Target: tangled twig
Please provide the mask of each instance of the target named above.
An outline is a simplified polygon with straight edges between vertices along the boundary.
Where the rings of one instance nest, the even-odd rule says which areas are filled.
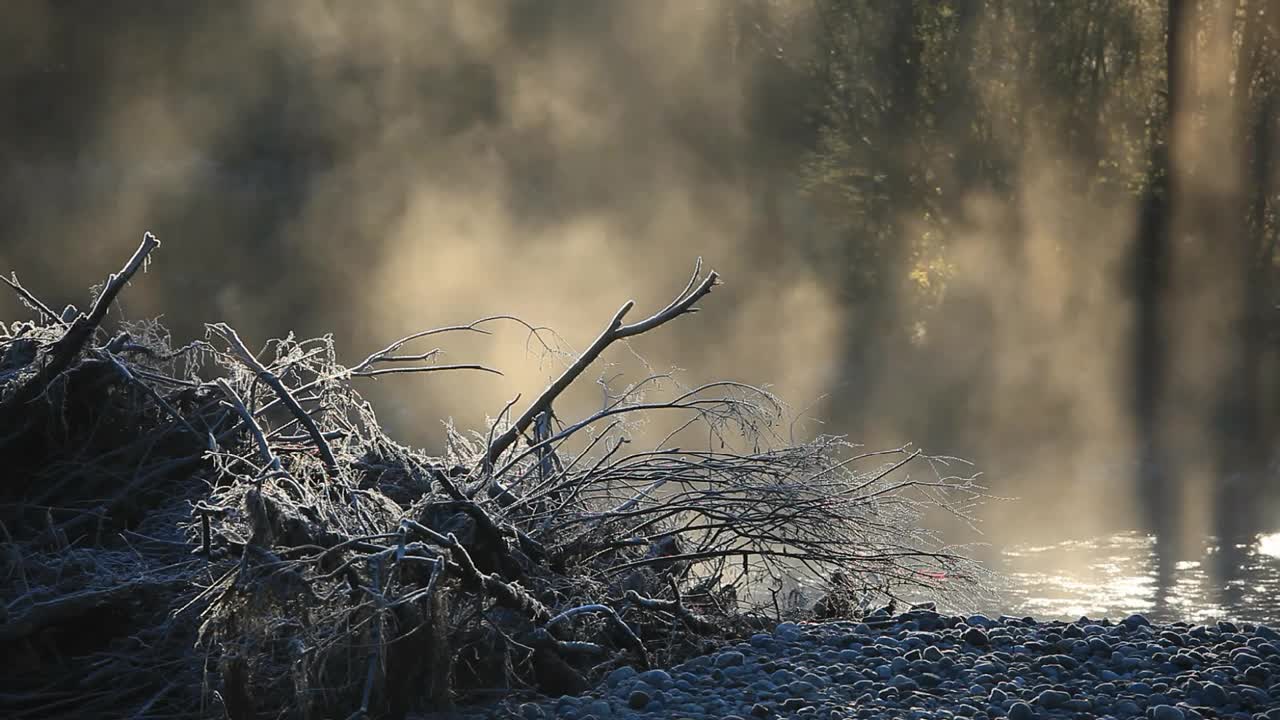
[[[535,336],[542,330],[506,315],[410,334],[348,367],[338,364],[332,338],[274,341],[255,354],[228,324],[207,326],[220,348],[198,343],[174,351],[158,324],[131,325],[111,338],[100,330],[109,306],[159,243],[149,233],[122,271],[110,277],[88,314],[62,318],[14,280],[10,286],[47,324],[27,323],[0,337],[6,348],[0,399],[0,461],[7,473],[0,490],[0,574],[17,579],[0,590],[0,650],[17,658],[5,717],[182,716],[370,717],[438,706],[505,683],[550,693],[581,687],[609,666],[668,661],[764,623],[770,588],[822,587],[834,598],[826,608],[849,608],[916,589],[931,593],[970,589],[979,572],[961,553],[938,542],[917,521],[930,506],[963,515],[982,492],[973,479],[939,474],[940,462],[912,448],[863,453],[838,436],[791,441],[786,406],[764,389],[726,380],[666,393],[666,376],[652,375],[615,390],[606,380],[601,407],[583,418],[557,418],[552,405],[617,341],[637,337],[691,312],[720,280],[698,265],[683,292],[647,319],[624,325],[631,302],[618,309],[592,344],[517,416],[514,399],[491,426],[469,435],[451,430],[441,458],[410,450],[389,439],[352,383],[392,373],[495,369],[473,363],[437,364],[441,350],[406,351],[410,342],[456,332],[487,334],[496,321],[515,321]],[[195,360],[212,357],[212,377],[200,377]],[[918,466],[934,471],[928,478],[909,475]]]

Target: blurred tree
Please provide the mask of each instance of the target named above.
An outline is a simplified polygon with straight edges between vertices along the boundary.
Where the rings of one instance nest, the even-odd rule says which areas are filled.
[[[1280,5],[1274,0],[1091,0],[1075,3],[974,0],[887,3],[813,0],[815,50],[806,68],[820,102],[810,102],[816,139],[794,167],[798,191],[816,218],[795,232],[847,304],[846,381],[830,412],[863,437],[879,424],[908,438],[970,452],[984,441],[963,431],[964,420],[982,434],[993,430],[981,417],[986,396],[1011,389],[984,348],[997,347],[994,297],[1036,297],[1046,247],[1035,228],[1055,228],[1049,245],[1067,322],[1073,308],[1089,308],[1118,235],[1086,231],[1083,218],[1033,216],[1037,212],[1069,212],[1070,202],[1029,208],[1035,182],[1048,175],[1064,195],[1083,198],[1093,210],[1136,208],[1127,274],[1114,275],[1118,297],[1132,299],[1131,413],[1148,468],[1178,462],[1163,455],[1172,443],[1191,453],[1186,438],[1167,437],[1170,428],[1193,426],[1220,477],[1257,475],[1276,451],[1280,403],[1280,318],[1277,276],[1276,67],[1280,67]],[[1040,346],[1088,354],[1097,338],[1056,325],[1018,329],[1015,337],[1027,353]],[[1023,287],[1017,293],[988,293],[971,285],[978,270],[966,265],[977,231],[993,285]],[[996,433],[1005,444],[1022,431],[1028,439],[1050,437],[1061,417],[1048,412]],[[1042,410],[1074,401],[1033,369],[1024,388],[1044,396]],[[928,411],[907,402],[909,397],[930,398]],[[1223,480],[1226,495],[1250,496]],[[975,209],[974,198],[988,198],[992,207]]]

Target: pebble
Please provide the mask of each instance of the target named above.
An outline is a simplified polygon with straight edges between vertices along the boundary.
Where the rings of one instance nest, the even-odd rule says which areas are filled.
[[[1033,720],[1036,716],[1034,711],[1031,706],[1024,702],[1015,702],[1009,709],[1007,718],[1010,720]]]
[[[625,682],[635,677],[638,673],[632,666],[622,666],[611,672],[606,678],[606,684],[610,687],[616,687]]]
[[[745,661],[745,657],[742,652],[732,651],[726,651],[717,655],[713,663],[715,667],[723,669],[724,668],[742,666]]]
[[[976,646],[983,647],[989,644],[989,638],[987,633],[978,627],[971,627],[963,633],[962,640],[967,643]]]
[[[660,669],[654,669],[639,674],[638,680],[652,687],[662,690],[669,689],[673,684],[673,680],[671,676],[667,671]]]
[[[652,696],[645,690],[641,689],[637,689],[632,691],[628,697],[628,705],[634,709],[643,709],[651,702]]]
[[[1070,694],[1065,692],[1054,690],[1045,690],[1035,697],[1035,703],[1040,706],[1050,709],[1055,709],[1064,706],[1071,698]]]
[[[474,716],[534,720],[564,717],[580,720],[745,719],[816,718],[820,720],[956,720],[1049,720],[1061,718],[1108,718],[1112,720],[1280,720],[1280,633],[1265,625],[1237,625],[1227,622],[1193,627],[1187,624],[1154,625],[1140,613],[1114,621],[1082,618],[1074,623],[1037,622],[1026,618],[953,617],[918,608],[893,617],[882,614],[872,623],[778,624],[773,633],[761,633],[670,669],[637,670],[625,665],[606,674],[599,688],[584,696],[506,705],[506,714]]]
[[[1149,621],[1142,614],[1133,614],[1121,621],[1121,625],[1132,630],[1141,627],[1149,627],[1150,625]]]
[[[1152,720],[1185,720],[1185,714],[1182,709],[1165,704],[1155,706],[1152,710],[1151,715]]]

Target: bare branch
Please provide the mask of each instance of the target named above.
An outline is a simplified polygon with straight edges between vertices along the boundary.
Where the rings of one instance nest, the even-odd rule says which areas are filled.
[[[241,362],[254,372],[257,377],[271,388],[306,430],[312,441],[320,452],[322,460],[330,477],[336,477],[339,473],[338,463],[328,442],[312,417],[305,411],[279,378],[262,364],[248,349],[234,329],[224,323],[206,324],[208,329],[224,339]]]
[[[280,460],[272,451],[265,435],[253,416],[226,379],[220,377],[214,381],[225,395],[227,401],[236,411],[257,443],[259,454],[265,467],[272,471],[281,469]]]
[[[718,274],[712,270],[696,287],[692,279],[685,291],[664,309],[644,320],[630,325],[623,325],[622,320],[634,305],[634,301],[626,302],[614,316],[606,328],[579,358],[554,381],[525,411],[510,428],[490,444],[483,460],[485,468],[491,468],[496,461],[532,423],[539,414],[549,409],[557,397],[583,373],[613,342],[640,334],[657,327],[691,310],[694,304],[709,292],[718,282]],[[697,277],[702,265],[700,259],[693,277]]]
[[[77,317],[48,351],[46,362],[39,372],[8,397],[0,405],[0,426],[14,427],[21,424],[2,422],[23,412],[26,405],[42,395],[54,380],[70,367],[72,363],[92,337],[104,318],[110,305],[151,253],[161,243],[148,231],[138,248],[119,273],[110,275],[90,314]]]
[[[19,281],[15,273],[9,278],[0,275],[0,281],[4,282],[14,290],[27,305],[36,310],[49,319],[65,327],[69,326],[69,322],[63,319],[60,314],[56,313],[23,286]]]
[[[407,367],[387,368],[360,371],[350,373],[354,377],[367,378],[393,374],[422,373],[461,370],[475,370],[497,375],[504,375],[499,370],[478,364],[451,364],[447,365],[431,365]]]

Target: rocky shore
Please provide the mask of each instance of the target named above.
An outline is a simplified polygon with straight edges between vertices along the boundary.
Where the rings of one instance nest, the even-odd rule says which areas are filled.
[[[1280,720],[1280,632],[1261,624],[1155,625],[1139,614],[1118,621],[1081,618],[1075,622],[1043,622],[1028,618],[942,615],[930,609],[915,609],[899,615],[819,624],[780,623],[774,630],[669,669],[639,671],[625,666],[614,671],[590,694],[531,702],[510,701],[484,714],[499,718],[589,720],[632,718],[688,718],[696,720],[791,718],[839,719],[1064,718],[1107,718]]]

